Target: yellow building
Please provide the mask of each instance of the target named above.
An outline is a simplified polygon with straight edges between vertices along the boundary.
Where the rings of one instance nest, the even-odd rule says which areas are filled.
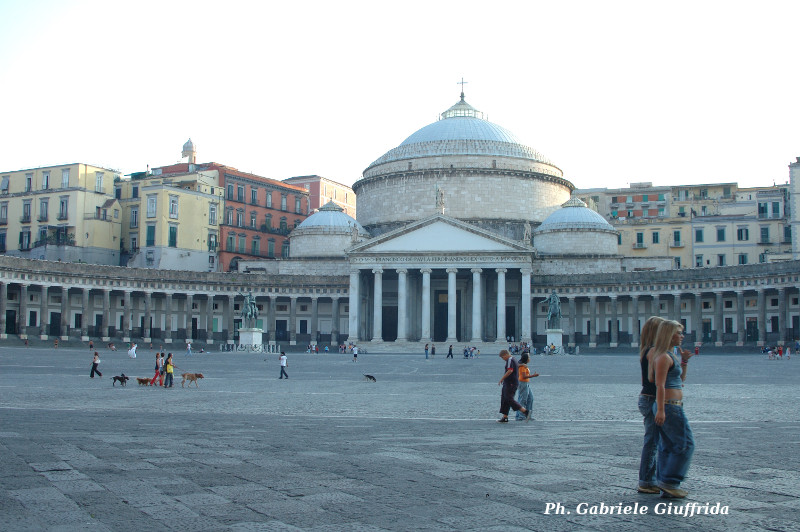
[[[28,258],[57,261],[118,265],[120,253],[120,206],[113,193],[113,182],[119,176],[117,171],[80,163],[76,163],[0,173],[0,253]]]
[[[218,271],[217,255],[219,239],[219,225],[224,207],[223,191],[219,188],[219,174],[214,170],[153,176],[144,174],[133,174],[130,179],[121,179],[116,184],[116,193],[122,208],[122,221],[123,255],[121,264],[133,267],[198,271]]]

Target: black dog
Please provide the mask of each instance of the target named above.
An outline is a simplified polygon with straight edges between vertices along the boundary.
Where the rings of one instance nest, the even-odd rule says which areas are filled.
[[[366,374],[364,374],[364,377],[366,381],[376,382],[376,378],[374,376]]]
[[[129,380],[129,376],[128,378],[124,373],[119,376],[116,376],[112,377],[112,386],[115,386],[116,382],[120,382],[122,386],[125,386],[127,381]]]

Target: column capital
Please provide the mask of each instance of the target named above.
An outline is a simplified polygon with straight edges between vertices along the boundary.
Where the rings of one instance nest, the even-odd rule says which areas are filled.
[[[447,268],[446,271],[448,274],[452,273],[456,273],[458,272],[458,268],[450,267],[452,268]]]
[[[470,273],[477,274],[475,273],[479,274],[483,272],[484,271],[480,268],[473,268],[470,271],[472,272]]]
[[[428,274],[432,273],[432,269],[430,268],[421,268],[420,271],[424,274]]]
[[[507,269],[505,268],[498,268],[494,270],[496,271],[495,272],[499,274],[502,273],[506,273],[507,271]]]
[[[350,271],[350,275],[360,275],[361,270],[359,269],[351,269]]]
[[[406,268],[397,268],[396,271],[399,275],[400,274],[404,275],[408,273],[408,269]]]
[[[528,275],[532,274],[532,268],[527,268],[521,268],[520,270],[523,275]]]
[[[608,297],[613,301],[618,299],[619,295],[617,294],[609,294]]]
[[[372,273],[378,275],[383,273],[383,269],[381,268],[374,268],[376,269],[372,269]]]

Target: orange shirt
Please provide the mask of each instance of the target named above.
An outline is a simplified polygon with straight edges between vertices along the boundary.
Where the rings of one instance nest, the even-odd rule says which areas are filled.
[[[518,374],[519,376],[519,381],[522,382],[529,382],[530,375],[530,371],[526,365],[520,365]]]

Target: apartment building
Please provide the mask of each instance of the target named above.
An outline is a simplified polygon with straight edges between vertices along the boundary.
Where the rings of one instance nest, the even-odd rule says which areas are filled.
[[[309,193],[310,207],[313,211],[332,201],[337,205],[343,209],[344,213],[354,218],[356,217],[356,196],[351,187],[317,175],[311,175],[307,176],[299,176],[293,177],[283,180],[283,182],[302,187]]]

